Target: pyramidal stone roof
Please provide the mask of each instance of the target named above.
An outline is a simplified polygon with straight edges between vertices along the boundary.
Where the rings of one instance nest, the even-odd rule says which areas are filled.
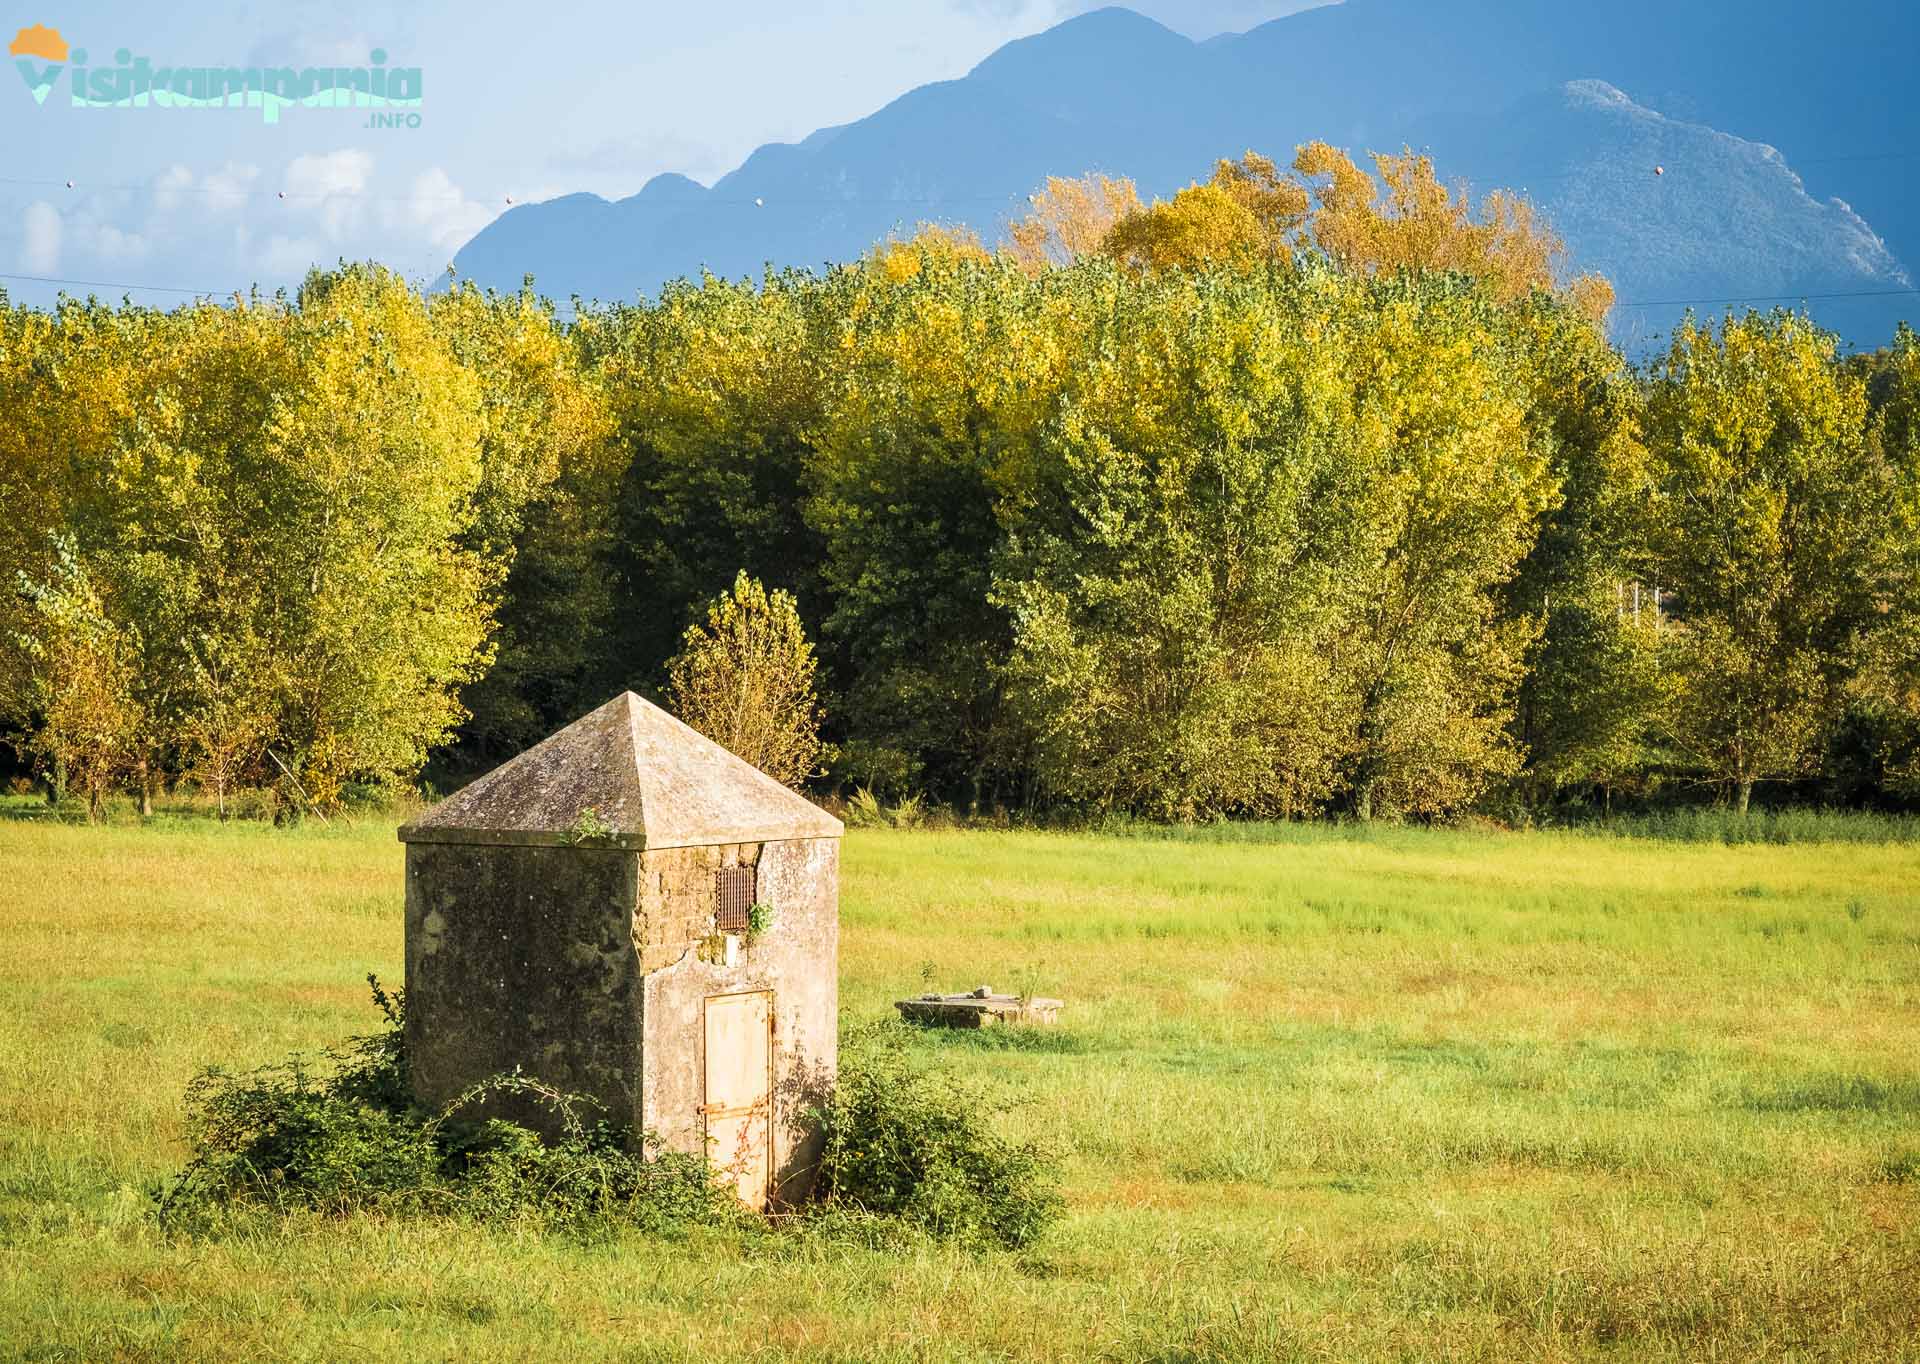
[[[469,785],[399,831],[404,842],[661,848],[841,837],[843,823],[656,706],[628,691]]]

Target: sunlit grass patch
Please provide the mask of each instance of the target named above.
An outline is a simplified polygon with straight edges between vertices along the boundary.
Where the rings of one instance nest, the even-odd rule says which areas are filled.
[[[913,1055],[1010,1099],[1009,1128],[1063,1152],[1065,1217],[1028,1248],[982,1255],[913,1242],[696,1229],[676,1237],[571,1238],[373,1217],[292,1217],[212,1241],[171,1242],[152,1225],[145,1189],[181,1162],[181,1090],[207,1062],[254,1065],[364,1029],[364,973],[399,979],[401,859],[388,824],[272,828],[182,821],[163,829],[0,823],[0,1048],[0,1341],[51,1358],[530,1357],[703,1359],[755,1354],[768,1359],[1755,1358],[1899,1359],[1920,1333],[1920,960],[1920,845],[1890,841],[1763,842],[1468,830],[1247,828],[1102,833],[855,831],[844,846],[841,1000],[849,1026],[894,1019],[893,1000],[928,989],[1029,989],[1067,1002],[1056,1028],[902,1032]]]

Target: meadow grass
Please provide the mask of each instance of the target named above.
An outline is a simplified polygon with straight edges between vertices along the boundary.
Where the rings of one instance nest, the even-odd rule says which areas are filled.
[[[876,1248],[824,1233],[695,1231],[671,1239],[563,1237],[429,1219],[252,1220],[213,1240],[166,1237],[145,1191],[182,1161],[181,1090],[199,1066],[257,1064],[377,1026],[362,977],[400,978],[401,853],[389,823],[291,829],[184,819],[144,828],[0,822],[0,1358],[1042,1359],[1911,1358],[1920,1348],[1920,846],[1888,840],[1748,844],[1550,832],[1282,829],[1180,835],[855,831],[844,846],[842,1000],[847,1027],[889,1016],[891,1000],[924,986],[1030,988],[1068,1001],[1057,1031],[916,1034],[913,1045],[1020,1100],[1014,1120],[1062,1152],[1070,1212],[1023,1253],[970,1254],[929,1242]]]

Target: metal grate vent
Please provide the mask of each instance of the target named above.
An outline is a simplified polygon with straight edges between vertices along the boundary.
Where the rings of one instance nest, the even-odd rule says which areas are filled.
[[[751,866],[722,867],[715,872],[715,927],[717,932],[744,934],[749,930],[750,911],[755,895],[755,869]]]

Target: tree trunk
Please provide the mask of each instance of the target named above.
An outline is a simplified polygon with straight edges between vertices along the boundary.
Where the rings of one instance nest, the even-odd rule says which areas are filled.
[[[1741,818],[1746,818],[1749,812],[1750,800],[1754,783],[1752,779],[1744,777],[1739,780],[1737,798],[1737,810]]]
[[[151,818],[153,814],[152,789],[153,785],[151,768],[147,760],[143,758],[138,762],[139,811],[142,818]]]
[[[1357,732],[1360,756],[1355,768],[1354,794],[1356,818],[1362,823],[1370,823],[1374,816],[1374,790],[1385,769],[1383,733],[1384,727],[1379,718],[1382,688],[1378,682],[1369,686],[1362,700],[1361,716]]]
[[[49,776],[48,793],[48,804],[57,808],[65,798],[67,790],[67,770],[64,756],[55,754]]]

